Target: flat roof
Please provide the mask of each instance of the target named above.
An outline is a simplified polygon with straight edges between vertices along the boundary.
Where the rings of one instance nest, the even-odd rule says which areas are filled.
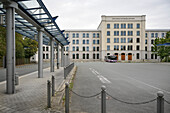
[[[100,32],[100,30],[94,29],[66,29],[65,32]]]
[[[166,32],[170,31],[170,29],[145,29],[146,32]]]

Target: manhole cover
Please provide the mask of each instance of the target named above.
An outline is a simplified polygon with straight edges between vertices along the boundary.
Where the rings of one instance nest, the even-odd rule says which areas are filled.
[[[108,100],[112,98],[110,96],[106,96],[106,100]],[[98,97],[96,98],[101,100],[101,96],[96,96]]]

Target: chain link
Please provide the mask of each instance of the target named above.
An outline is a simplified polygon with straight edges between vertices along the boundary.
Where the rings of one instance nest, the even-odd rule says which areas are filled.
[[[164,101],[168,104],[170,104],[170,102],[164,99]]]
[[[118,99],[114,97],[107,93],[106,94],[115,100],[120,102],[123,103],[127,104],[136,105],[146,104],[157,100],[156,98],[148,101],[142,102],[135,102],[137,103],[128,102]]]
[[[90,98],[95,97],[101,94],[102,93],[98,93],[94,95],[89,96],[85,96],[77,94],[77,93],[70,89],[71,92],[80,97],[85,98]]]

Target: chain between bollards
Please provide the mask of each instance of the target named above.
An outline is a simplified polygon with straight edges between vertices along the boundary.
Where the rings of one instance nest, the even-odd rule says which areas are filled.
[[[56,95],[55,94],[55,78],[52,74],[52,96]]]
[[[47,81],[47,107],[50,108],[51,108],[51,83],[48,79]]]
[[[157,94],[158,98],[157,96],[157,113],[164,113],[164,98],[163,97],[164,95],[162,91],[158,91]]]
[[[102,89],[101,94],[101,113],[106,113],[106,88],[107,87],[103,86],[100,88]]]
[[[65,113],[69,113],[69,83],[65,83]]]

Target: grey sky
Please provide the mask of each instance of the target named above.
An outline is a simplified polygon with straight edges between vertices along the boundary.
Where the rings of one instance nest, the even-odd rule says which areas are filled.
[[[63,29],[97,29],[98,26],[101,20],[101,15],[107,15],[111,16],[118,15],[146,15],[146,29],[170,29],[170,0],[43,0],[43,1],[48,9],[52,15],[53,16],[57,16],[58,14],[59,18],[56,21],[60,28]]]

